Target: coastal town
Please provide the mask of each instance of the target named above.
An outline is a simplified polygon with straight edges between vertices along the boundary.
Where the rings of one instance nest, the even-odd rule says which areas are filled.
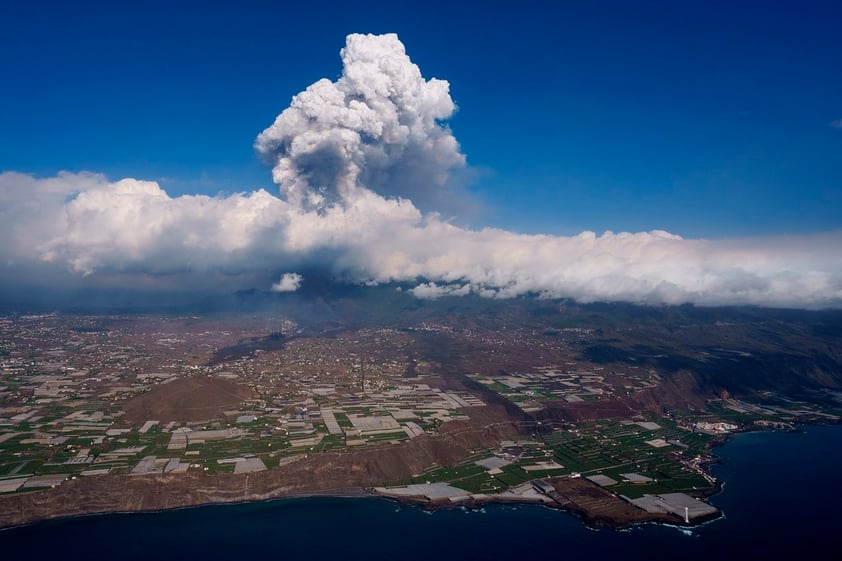
[[[410,329],[368,328],[312,334],[291,320],[265,315],[228,317],[172,316],[101,316],[48,314],[0,316],[0,500],[46,493],[105,478],[132,480],[132,485],[175,485],[183,477],[232,478],[279,474],[338,458],[352,466],[361,452],[388,456],[392,464],[354,481],[363,491],[431,506],[478,505],[487,502],[535,502],[576,512],[593,521],[620,524],[644,520],[692,525],[720,514],[704,498],[718,487],[708,470],[712,445],[734,431],[763,428],[792,429],[796,422],[838,422],[834,410],[769,394],[763,406],[724,395],[685,407],[630,407],[628,399],[642,400],[662,385],[664,373],[652,367],[598,363],[582,357],[576,346],[594,335],[586,328],[547,334],[523,328],[504,332],[458,330],[446,324],[420,324]],[[445,337],[474,368],[458,375],[435,349]],[[408,460],[423,443],[443,449],[429,458]],[[328,473],[312,489],[330,492],[332,475]],[[310,489],[306,478],[297,485],[302,493]]]

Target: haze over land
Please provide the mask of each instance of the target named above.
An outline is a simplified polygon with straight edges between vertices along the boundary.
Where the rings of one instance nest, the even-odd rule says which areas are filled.
[[[228,195],[169,195],[157,182],[131,178],[112,180],[98,173],[64,173],[44,178],[8,170],[0,177],[0,256],[5,264],[0,279],[8,287],[36,281],[47,289],[64,286],[115,286],[151,290],[188,286],[220,289],[253,288],[291,292],[307,281],[299,272],[310,269],[326,270],[336,281],[357,284],[406,283],[418,299],[474,293],[484,297],[510,297],[527,294],[583,301],[623,301],[652,304],[749,304],[805,308],[838,307],[842,302],[842,232],[733,239],[689,239],[661,230],[634,233],[586,232],[573,236],[527,235],[495,228],[470,229],[455,225],[452,212],[466,212],[474,203],[463,184],[470,171],[457,141],[445,123],[456,110],[447,80],[424,78],[396,35],[351,35],[341,51],[342,73],[336,81],[321,79],[293,98],[291,104],[257,137],[255,148],[270,168],[280,196],[262,189]]]

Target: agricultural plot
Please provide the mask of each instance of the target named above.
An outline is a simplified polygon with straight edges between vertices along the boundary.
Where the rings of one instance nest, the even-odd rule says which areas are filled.
[[[668,419],[658,419],[658,428],[646,427],[642,423],[609,421],[578,426],[572,430],[556,430],[543,436],[544,443],[551,448],[556,461],[570,470],[583,476],[604,475],[618,482],[610,487],[612,492],[634,498],[646,493],[690,492],[709,487],[709,482],[697,471],[688,466],[684,460],[705,452],[704,446],[711,440],[710,436],[696,434],[680,428]],[[662,439],[666,445],[657,449],[646,442]],[[638,476],[626,477],[630,473]]]

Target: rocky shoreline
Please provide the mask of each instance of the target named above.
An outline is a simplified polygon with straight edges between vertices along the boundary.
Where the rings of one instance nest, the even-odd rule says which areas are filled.
[[[456,501],[445,499],[431,499],[421,496],[398,496],[377,491],[372,487],[358,486],[329,488],[285,487],[262,490],[263,486],[253,474],[246,476],[226,476],[210,478],[201,474],[187,477],[167,476],[144,477],[118,476],[70,480],[57,488],[0,497],[0,529],[30,524],[52,519],[121,513],[154,512],[211,505],[320,497],[355,498],[378,497],[431,510],[458,508],[478,509],[490,504],[537,504],[567,512],[581,518],[588,526],[620,529],[642,523],[656,523],[693,526],[710,520],[720,515],[692,520],[689,525],[676,515],[648,513],[583,479],[555,478],[549,480],[558,493],[554,499],[548,496],[484,495],[468,495]]]
[[[515,491],[496,495],[480,495],[470,494],[449,498],[431,498],[418,495],[409,496],[390,493],[388,489],[378,489],[378,494],[405,504],[412,504],[428,510],[437,510],[457,508],[478,509],[491,504],[528,504],[539,505],[569,513],[579,518],[590,527],[624,529],[636,524],[653,523],[691,527],[717,519],[722,515],[716,508],[714,513],[701,516],[696,516],[687,522],[680,516],[666,512],[648,512],[586,480],[562,477],[539,480],[540,482],[535,488],[541,487],[552,488],[548,492],[522,493],[515,487]],[[532,487],[534,482],[529,482],[518,487]]]
[[[224,474],[209,476],[198,472],[178,475],[143,476],[122,475],[90,477],[66,481],[57,488],[0,496],[0,529],[30,524],[51,519],[117,513],[152,512],[219,504],[231,504],[272,500],[318,497],[381,497],[431,510],[454,508],[481,508],[490,504],[537,504],[567,512],[580,518],[589,526],[620,529],[643,523],[654,523],[681,526],[696,526],[720,517],[720,513],[696,517],[688,522],[676,514],[646,512],[614,494],[582,478],[557,477],[544,480],[553,487],[553,494],[521,496],[511,493],[492,495],[465,495],[454,501],[448,498],[433,499],[419,495],[400,496],[377,491],[371,486],[375,472],[385,480],[396,479],[395,474],[384,473],[379,462],[372,463],[372,457],[379,452],[373,450],[360,454],[329,454],[323,458],[313,457],[286,467],[284,471],[274,470],[244,475]],[[709,467],[719,462],[714,453],[699,466],[714,482],[699,494],[706,498],[715,495],[723,488],[710,474]],[[725,444],[736,433],[721,436],[711,445],[712,449]]]

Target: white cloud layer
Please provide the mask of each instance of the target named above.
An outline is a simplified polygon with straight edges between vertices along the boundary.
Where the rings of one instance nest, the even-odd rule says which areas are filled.
[[[171,197],[155,182],[126,179],[113,182],[100,175],[63,173],[47,179],[14,172],[0,173],[0,253],[6,277],[37,264],[65,269],[75,276],[121,275],[127,283],[157,275],[234,275],[259,271],[295,271],[307,266],[327,267],[343,280],[360,283],[397,281],[415,283],[412,293],[421,299],[474,293],[486,297],[509,297],[530,293],[588,301],[619,300],[646,303],[751,304],[811,307],[842,306],[842,232],[797,237],[726,240],[689,240],[661,231],[636,233],[584,232],[576,236],[527,235],[496,229],[471,230],[454,226],[433,213],[423,213],[415,199],[431,202],[447,196],[449,173],[465,164],[456,141],[441,121],[455,110],[445,81],[424,79],[396,36],[350,36],[343,52],[344,74],[335,82],[321,80],[294,98],[291,105],[257,138],[256,147],[270,162],[283,198],[261,191],[214,197],[199,195]],[[275,291],[297,290],[303,280],[298,273],[286,273],[270,287]]]
[[[285,273],[278,282],[273,284],[271,288],[272,292],[292,292],[296,291],[300,288],[303,278],[300,274],[294,273]]]

